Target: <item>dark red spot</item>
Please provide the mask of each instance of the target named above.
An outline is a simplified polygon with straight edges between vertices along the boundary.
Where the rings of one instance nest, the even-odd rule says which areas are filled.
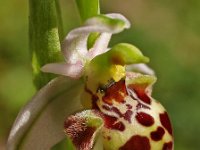
[[[112,107],[112,111],[119,115],[119,117],[123,117],[123,115],[119,110],[118,108],[114,107]]]
[[[160,119],[161,123],[170,134],[172,135],[172,128],[169,117],[167,113],[167,112],[162,113],[164,114],[160,114]]]
[[[126,144],[122,146],[119,150],[150,150],[150,143],[148,138],[143,136],[136,135],[132,137],[127,141],[127,142]]]
[[[148,127],[149,126],[153,125],[154,124],[154,120],[153,117],[143,112],[139,112],[138,114],[137,112],[136,118],[139,123],[143,125]]]
[[[127,110],[125,114],[124,115],[124,119],[128,121],[130,124],[131,122],[131,117],[133,113],[131,110]]]
[[[119,115],[119,117],[123,117],[123,115],[119,110],[119,109],[115,107],[111,107],[104,105],[103,104],[102,108],[108,111],[111,111]]]
[[[169,143],[165,143],[163,146],[162,150],[172,150],[173,148],[173,143],[171,142],[167,142]]]
[[[117,118],[112,116],[104,115],[104,120],[105,126],[106,128],[115,130],[124,131],[125,129],[125,127],[123,123],[119,121],[117,121],[118,119]]]
[[[112,139],[110,138],[112,137],[108,136],[106,138],[108,141]]]
[[[162,140],[163,134],[164,136],[165,130],[161,127],[159,126],[156,131],[151,132],[151,139],[154,139],[152,140],[157,141]]]
[[[102,108],[108,111],[111,111],[111,108],[105,105],[103,105]]]
[[[128,109],[132,109],[132,106],[130,104],[126,104],[127,108]]]
[[[146,90],[147,85],[138,85],[132,84],[128,86],[128,88],[134,91],[137,95],[139,99],[148,104],[151,104],[151,100],[147,94],[145,90]]]
[[[102,99],[103,99],[104,102],[110,105],[112,105],[113,101],[112,103],[113,100],[120,103],[124,103],[125,101],[124,102],[124,97],[127,96],[127,92],[125,84],[125,80],[120,80],[120,81],[115,83],[108,88],[106,89],[105,94]]]
[[[85,119],[83,118],[78,117],[74,116],[71,116],[66,120],[64,125],[65,131],[65,132],[71,139],[74,144],[77,148],[78,149],[90,149],[90,148],[92,145],[92,137],[96,129],[95,127],[89,127],[85,125]]]
[[[111,111],[117,114],[118,116],[119,114],[119,118],[123,118],[129,122],[130,124],[131,122],[131,117],[133,113],[131,110],[127,110],[126,113],[122,114],[118,108],[114,107],[109,107],[105,105],[103,105],[102,108],[108,111]]]
[[[138,110],[142,108],[149,109],[151,108],[141,103],[138,103],[136,107],[137,109]]]

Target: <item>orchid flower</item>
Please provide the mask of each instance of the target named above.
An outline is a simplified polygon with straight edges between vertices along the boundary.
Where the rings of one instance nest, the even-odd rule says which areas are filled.
[[[63,43],[62,50],[66,62],[62,63],[54,63],[45,65],[41,71],[63,75],[51,81],[36,94],[33,98],[20,112],[12,128],[8,141],[8,150],[22,149],[27,150],[42,150],[49,149],[64,138],[66,136],[70,138],[74,146],[78,150],[173,150],[173,134],[171,124],[167,113],[162,105],[151,97],[152,87],[156,80],[153,70],[144,64],[150,60],[142,54],[140,50],[131,44],[123,43],[115,45],[111,48],[107,47],[112,34],[116,34],[130,27],[129,21],[123,16],[119,14],[108,14],[106,15],[99,15],[89,19],[80,27],[69,32]]]

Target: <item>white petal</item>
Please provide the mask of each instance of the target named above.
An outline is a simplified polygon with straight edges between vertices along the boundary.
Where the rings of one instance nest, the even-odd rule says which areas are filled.
[[[41,70],[44,72],[52,73],[61,75],[68,76],[72,78],[76,78],[75,79],[80,77],[82,74],[83,66],[81,62],[77,62],[76,64],[68,64],[64,63],[66,64],[62,63],[64,64],[58,63],[54,63],[48,64],[42,67]]]
[[[155,72],[149,67],[145,64],[142,63],[140,64],[127,65],[126,67],[127,71],[133,71],[145,74],[150,75],[155,75]]]
[[[79,31],[79,27],[77,32],[76,29],[71,31],[68,35],[64,41],[62,45],[62,51],[64,56],[67,63],[73,64],[77,62],[77,61],[81,61],[84,62],[85,57],[88,51],[87,48],[87,44],[88,32],[87,34],[83,32],[85,30],[80,30],[80,34]]]
[[[63,77],[58,77],[60,78],[55,79],[50,82],[37,93],[33,98],[20,112],[11,130],[8,140],[7,146],[7,150],[14,150],[18,149],[25,150],[45,150],[49,149],[54,145],[60,141],[65,137],[63,130],[63,124],[66,117],[77,111],[82,109],[80,102],[80,96],[79,94],[81,89],[83,88],[80,80],[72,81],[68,79]]]

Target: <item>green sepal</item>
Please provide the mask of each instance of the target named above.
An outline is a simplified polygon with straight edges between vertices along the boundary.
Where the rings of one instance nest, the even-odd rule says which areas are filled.
[[[139,49],[132,45],[127,43],[121,43],[116,45],[109,51],[108,52],[109,57],[112,62],[112,63],[116,64],[119,63],[119,65],[126,65],[140,63],[145,63],[149,62],[149,58],[144,56]]]
[[[114,46],[114,47],[107,52],[96,57],[90,62],[91,66],[94,66],[98,68],[99,69],[105,69],[105,67],[110,67],[110,65],[120,65],[124,66],[125,65],[141,63],[145,63],[149,62],[149,58],[144,56],[139,49],[134,46],[130,44],[125,43],[121,43]]]

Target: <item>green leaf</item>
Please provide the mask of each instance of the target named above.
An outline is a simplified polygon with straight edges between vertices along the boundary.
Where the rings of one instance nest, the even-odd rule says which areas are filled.
[[[20,112],[11,130],[9,137],[7,146],[8,150],[14,150],[19,149],[24,150],[49,149],[60,141],[65,138],[64,129],[64,121],[66,117],[78,110],[82,109],[80,102],[80,92],[83,87],[82,81],[78,80],[73,81],[67,78],[60,77],[55,79],[50,82],[37,93],[33,98]]]

